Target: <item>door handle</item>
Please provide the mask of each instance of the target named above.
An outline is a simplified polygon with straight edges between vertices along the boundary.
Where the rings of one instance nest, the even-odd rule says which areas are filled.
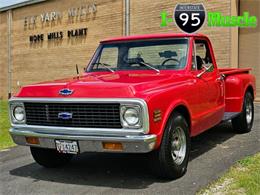
[[[220,77],[217,78],[216,81],[221,82],[225,80],[225,75],[223,74],[221,74]]]

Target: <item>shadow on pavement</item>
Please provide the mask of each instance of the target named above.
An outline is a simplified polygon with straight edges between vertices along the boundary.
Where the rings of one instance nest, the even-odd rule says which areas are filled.
[[[46,169],[35,163],[33,163],[11,170],[9,174],[17,176],[33,178],[36,181],[40,180],[60,183],[82,185],[98,186],[115,188],[138,189],[144,189],[156,182],[171,182],[169,181],[161,180],[152,175],[148,165],[147,155],[125,154],[110,154],[84,153],[73,159],[69,165],[59,169]],[[192,161],[201,155],[215,147],[217,145],[222,143],[235,135],[230,123],[219,125],[192,139],[192,149],[190,159]]]

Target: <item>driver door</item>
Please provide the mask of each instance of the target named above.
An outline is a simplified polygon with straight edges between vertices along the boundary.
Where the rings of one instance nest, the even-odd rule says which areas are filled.
[[[212,50],[209,45],[208,40],[204,39],[195,39],[194,44],[195,48],[196,64],[197,71],[196,72],[198,76],[201,72],[201,77],[195,77],[198,83],[202,82],[205,84],[201,92],[201,101],[203,101],[201,105],[201,117],[200,121],[202,125],[201,128],[202,131],[212,127],[217,124],[221,121],[224,113],[224,81],[219,78],[221,78],[214,60],[213,59]],[[202,73],[207,68],[210,69],[203,74],[203,73]]]

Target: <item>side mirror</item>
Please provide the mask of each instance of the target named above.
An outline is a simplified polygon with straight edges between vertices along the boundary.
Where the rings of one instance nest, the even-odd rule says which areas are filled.
[[[200,72],[197,76],[197,78],[201,78],[201,76],[207,72],[208,72],[212,71],[213,65],[214,64],[211,64],[208,66],[203,65],[203,69],[204,68],[202,72]]]

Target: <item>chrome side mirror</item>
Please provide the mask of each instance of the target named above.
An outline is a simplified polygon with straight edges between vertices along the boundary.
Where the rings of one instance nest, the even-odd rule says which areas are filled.
[[[211,64],[208,66],[202,65],[204,69],[202,72],[201,72],[195,77],[200,78],[201,78],[201,76],[207,72],[210,72],[213,66],[213,64]]]

